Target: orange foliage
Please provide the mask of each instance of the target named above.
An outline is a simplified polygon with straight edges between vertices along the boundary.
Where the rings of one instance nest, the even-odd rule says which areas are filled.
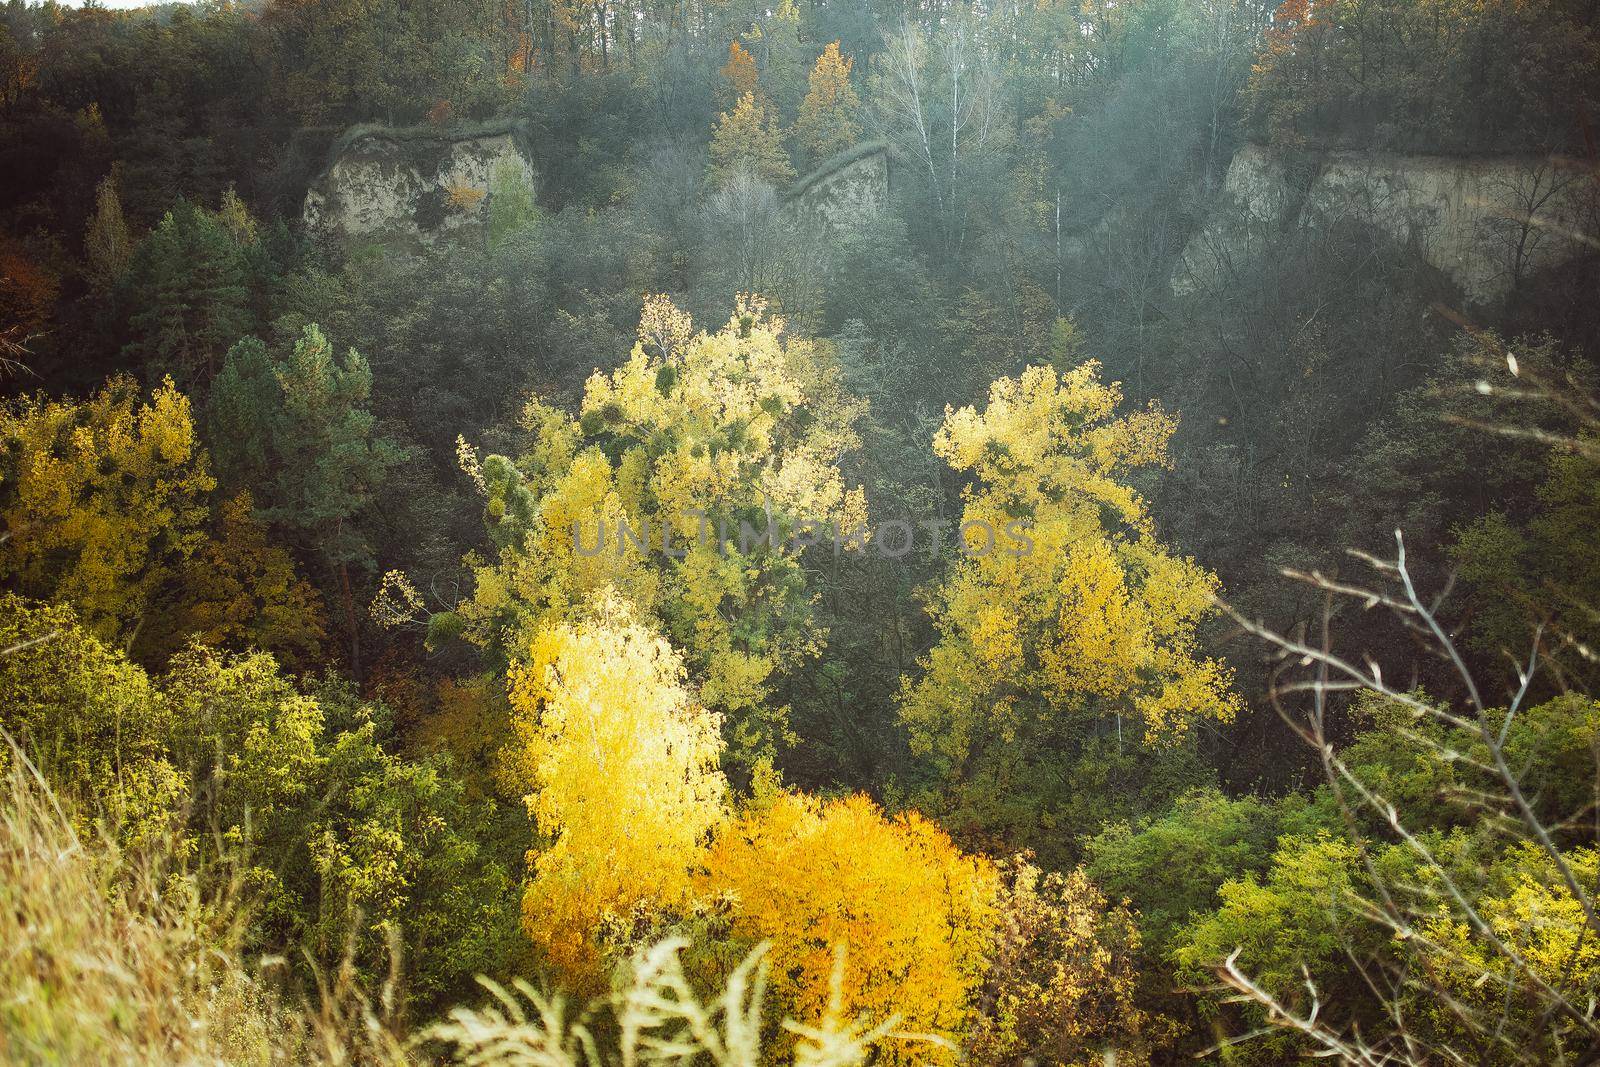
[[[721,75],[728,81],[730,98],[736,100],[748,93],[754,93],[757,86],[758,72],[754,57],[735,40],[730,43],[728,61],[720,70]]]
[[[20,345],[30,336],[41,331],[49,322],[59,287],[57,275],[30,257],[21,245],[0,236],[0,339]]]

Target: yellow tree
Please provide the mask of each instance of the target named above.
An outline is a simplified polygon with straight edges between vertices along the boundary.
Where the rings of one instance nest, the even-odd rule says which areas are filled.
[[[809,75],[809,90],[800,107],[795,124],[795,131],[800,145],[816,159],[822,159],[853,145],[862,133],[859,121],[860,101],[850,81],[853,60],[840,56],[839,41],[828,44]]]
[[[770,940],[771,991],[782,1014],[799,1019],[820,1018],[827,1012],[837,951],[845,953],[839,1017],[863,1016],[874,1025],[899,1016],[898,1031],[958,1039],[971,1019],[971,995],[983,977],[983,960],[993,918],[998,878],[989,861],[961,853],[938,827],[914,813],[888,818],[863,795],[827,803],[786,793],[768,807],[727,825],[708,854],[700,885],[707,892],[732,892],[739,903],[733,920],[735,933],[752,941]],[[882,1047],[883,1063],[954,1063],[954,1051],[927,1043],[890,1041]],[[789,1034],[768,1046],[775,1062],[794,1044]]]
[[[511,773],[531,787],[526,802],[539,830],[552,844],[535,858],[523,902],[523,927],[572,983],[589,988],[599,980],[600,957],[593,939],[603,917],[646,901],[675,906],[688,898],[691,867],[696,864],[713,829],[724,819],[726,783],[717,766],[721,748],[718,717],[691,702],[681,660],[666,642],[639,623],[624,600],[608,594],[596,599],[580,622],[554,624],[534,638],[529,662],[511,670],[510,685],[516,741],[508,762]]]
[[[798,559],[809,537],[798,536],[805,520],[856,532],[867,522],[863,493],[846,486],[838,461],[859,443],[852,426],[862,407],[842,392],[838,367],[828,347],[789,336],[756,300],[741,300],[733,318],[717,333],[694,333],[689,318],[663,297],[647,302],[632,355],[619,369],[590,377],[577,419],[537,401],[529,404],[522,422],[533,448],[517,460],[496,456],[468,464],[486,494],[490,533],[500,552],[494,564],[475,559],[476,589],[460,618],[468,638],[517,660],[533,636],[610,587],[657,623],[683,653],[705,704],[731,717],[734,762],[749,765],[784,735],[783,709],[766,706],[771,674],[812,654],[821,640]]]
[[[189,400],[168,380],[146,402],[132,379],[118,377],[87,401],[24,398],[0,407],[0,514],[6,535],[0,543],[0,575],[26,594],[70,602],[90,630],[106,640],[133,637],[157,597],[204,541],[208,493],[216,486],[194,434]]]
[[[1119,418],[1120,390],[1102,380],[1092,361],[1064,374],[1043,365],[993,383],[987,408],[949,411],[933,445],[940,457],[973,479],[964,493],[962,539],[965,552],[936,594],[935,618],[940,638],[924,660],[921,678],[904,682],[900,711],[913,747],[957,783],[984,779],[990,792],[1025,790],[1036,777],[1036,761],[1065,747],[1064,736],[1099,722],[1131,720],[1150,742],[1177,737],[1198,721],[1231,721],[1240,704],[1226,666],[1199,653],[1195,628],[1212,609],[1217,579],[1192,561],[1172,554],[1156,539],[1146,504],[1128,480],[1137,468],[1163,465],[1175,421],[1154,406]]]
[[[715,126],[711,143],[708,177],[713,184],[722,184],[741,171],[747,170],[756,177],[773,186],[784,185],[796,176],[783,145],[778,119],[752,91],[740,96],[732,110],[721,115]]]

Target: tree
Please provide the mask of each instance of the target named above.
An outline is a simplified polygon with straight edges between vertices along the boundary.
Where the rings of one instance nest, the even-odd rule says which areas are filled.
[[[845,954],[836,1015],[878,1024],[898,1015],[898,1032],[958,1039],[971,1021],[971,1000],[983,976],[983,956],[993,917],[997,875],[988,860],[962,854],[937,826],[913,812],[889,818],[863,795],[830,802],[786,794],[723,828],[707,857],[700,885],[706,892],[731,891],[738,901],[734,932],[751,940],[770,940],[771,994],[791,1018],[818,1018],[827,1011],[837,952]],[[953,1063],[955,1050],[906,1041],[888,1041],[883,1049],[887,1063]],[[793,1046],[786,1034],[768,1047],[774,1058]]]
[[[96,187],[96,207],[87,229],[84,242],[88,276],[92,284],[102,292],[114,291],[126,275],[133,256],[133,243],[116,187],[116,174],[115,170]]]
[[[179,594],[170,617],[158,619],[143,643],[153,650],[150,658],[162,660],[183,642],[193,640],[209,646],[243,651],[251,648],[269,652],[290,666],[307,667],[317,660],[327,633],[323,597],[300,576],[290,555],[281,545],[273,544],[248,492],[242,491],[220,503],[212,533],[185,564],[179,577]]]
[[[205,538],[209,493],[216,485],[195,435],[189,400],[168,380],[145,402],[132,379],[117,377],[87,401],[18,398],[0,408],[0,512],[7,534],[0,542],[0,574],[25,594],[70,602],[92,632],[110,642],[132,641]]]
[[[186,388],[210,383],[229,347],[256,327],[251,294],[252,274],[244,245],[219,215],[181,199],[139,244],[127,274],[127,287],[134,305],[128,321],[133,338],[126,351],[146,365],[152,373],[171,375]]]
[[[367,363],[354,349],[338,360],[329,341],[316,325],[307,325],[291,351],[277,356],[256,338],[246,338],[231,349],[209,397],[207,414],[213,438],[224,445],[218,458],[229,481],[259,487],[263,517],[291,532],[303,548],[319,557],[333,582],[342,608],[353,670],[360,672],[360,636],[351,571],[373,565],[371,546],[362,526],[376,497],[404,455],[400,445],[380,433],[368,407],[373,379]]]
[[[470,639],[503,659],[522,659],[538,633],[571,615],[608,586],[630,601],[680,649],[705,705],[725,715],[732,765],[748,768],[786,742],[785,710],[767,701],[775,673],[799,665],[820,646],[799,556],[828,526],[859,533],[866,523],[864,496],[845,482],[840,463],[858,444],[852,427],[861,405],[844,394],[829,347],[785,334],[783,320],[768,317],[761,301],[743,298],[727,324],[715,333],[694,333],[690,318],[661,296],[647,299],[632,354],[617,370],[589,378],[577,419],[537,400],[529,403],[520,422],[532,447],[516,459],[496,455],[470,463],[486,497],[486,518],[497,555],[493,563],[474,556],[475,590],[455,624]]]
[[[0,371],[10,373],[26,352],[32,340],[41,334],[53,317],[55,301],[59,293],[60,279],[22,244],[0,234]]]
[[[714,185],[724,183],[743,169],[775,187],[784,185],[796,176],[784,147],[776,115],[768,112],[767,105],[749,91],[738,98],[733,110],[721,114],[715,126],[710,147],[708,178]]]
[[[1118,418],[1120,390],[1100,382],[1098,364],[1088,363],[1064,374],[1039,366],[993,384],[987,408],[949,411],[933,445],[954,471],[970,473],[957,542],[963,553],[936,593],[934,617],[939,639],[922,662],[922,676],[904,681],[900,711],[914,752],[929,759],[950,787],[984,781],[983,792],[1009,801],[1017,790],[1037,807],[1050,807],[1036,791],[1038,761],[1057,763],[1085,734],[1114,722],[1119,744],[1125,718],[1136,722],[1148,744],[1157,746],[1205,721],[1231,721],[1240,704],[1227,667],[1198,653],[1197,624],[1211,612],[1217,580],[1190,560],[1172,555],[1156,539],[1146,505],[1127,477],[1138,468],[1162,465],[1175,422],[1156,407]]]
[[[189,797],[188,784],[167,759],[165,747],[173,724],[170,712],[144,672],[83,627],[70,606],[38,604],[6,592],[0,602],[0,686],[7,696],[0,706],[0,725],[47,777],[53,789],[76,806],[74,821],[80,831],[88,831],[96,818],[104,817],[116,824],[120,841],[130,844],[159,837],[173,828],[176,812]],[[11,768],[13,757],[7,749],[0,766]]]
[[[727,81],[728,99],[737,102],[746,95],[753,94],[757,91],[758,70],[753,56],[736,39],[730,42],[728,52],[728,60],[718,73]]]
[[[966,1042],[972,1064],[997,1065],[1025,1062],[1044,1064],[1091,1064],[1105,1062],[1111,1050],[1117,1063],[1148,1063],[1151,1045],[1164,1036],[1164,1020],[1154,1019],[1137,1003],[1139,934],[1134,915],[1125,904],[1112,904],[1081,869],[1066,873],[1042,872],[1021,855],[1002,865],[996,929],[987,952],[988,972],[977,996],[978,1016]]]
[[[572,984],[592,988],[601,976],[595,936],[603,918],[646,901],[673,906],[686,901],[691,875],[711,831],[725,819],[726,782],[717,766],[722,746],[718,717],[692,703],[680,658],[665,641],[641,625],[623,600],[606,594],[593,603],[582,623],[553,625],[535,638],[528,663],[513,668],[509,681],[517,743],[507,758],[527,792],[528,809],[549,846],[535,857],[523,901],[523,928]]]
[[[801,105],[795,125],[795,133],[800,144],[817,161],[851,146],[860,136],[861,128],[858,118],[861,103],[850,81],[853,60],[841,57],[838,40],[824,48],[809,76],[809,90]]]

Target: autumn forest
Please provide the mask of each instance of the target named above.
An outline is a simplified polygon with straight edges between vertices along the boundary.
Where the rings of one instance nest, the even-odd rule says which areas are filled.
[[[219,0],[141,5],[3,0],[0,27],[0,1054],[3,1064],[768,1065],[1436,1064],[1585,1065],[1600,1060],[1600,45],[1600,5],[1590,0]]]

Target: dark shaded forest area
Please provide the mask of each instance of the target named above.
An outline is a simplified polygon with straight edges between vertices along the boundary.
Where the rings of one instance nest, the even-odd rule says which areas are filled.
[[[121,10],[8,0],[0,9],[0,608],[0,944],[0,1059],[19,1062],[947,1064],[1276,1063],[1312,1054],[1360,1064],[1583,1064],[1600,1054],[1600,417],[1600,6],[1590,0],[782,0],[213,0]]]

